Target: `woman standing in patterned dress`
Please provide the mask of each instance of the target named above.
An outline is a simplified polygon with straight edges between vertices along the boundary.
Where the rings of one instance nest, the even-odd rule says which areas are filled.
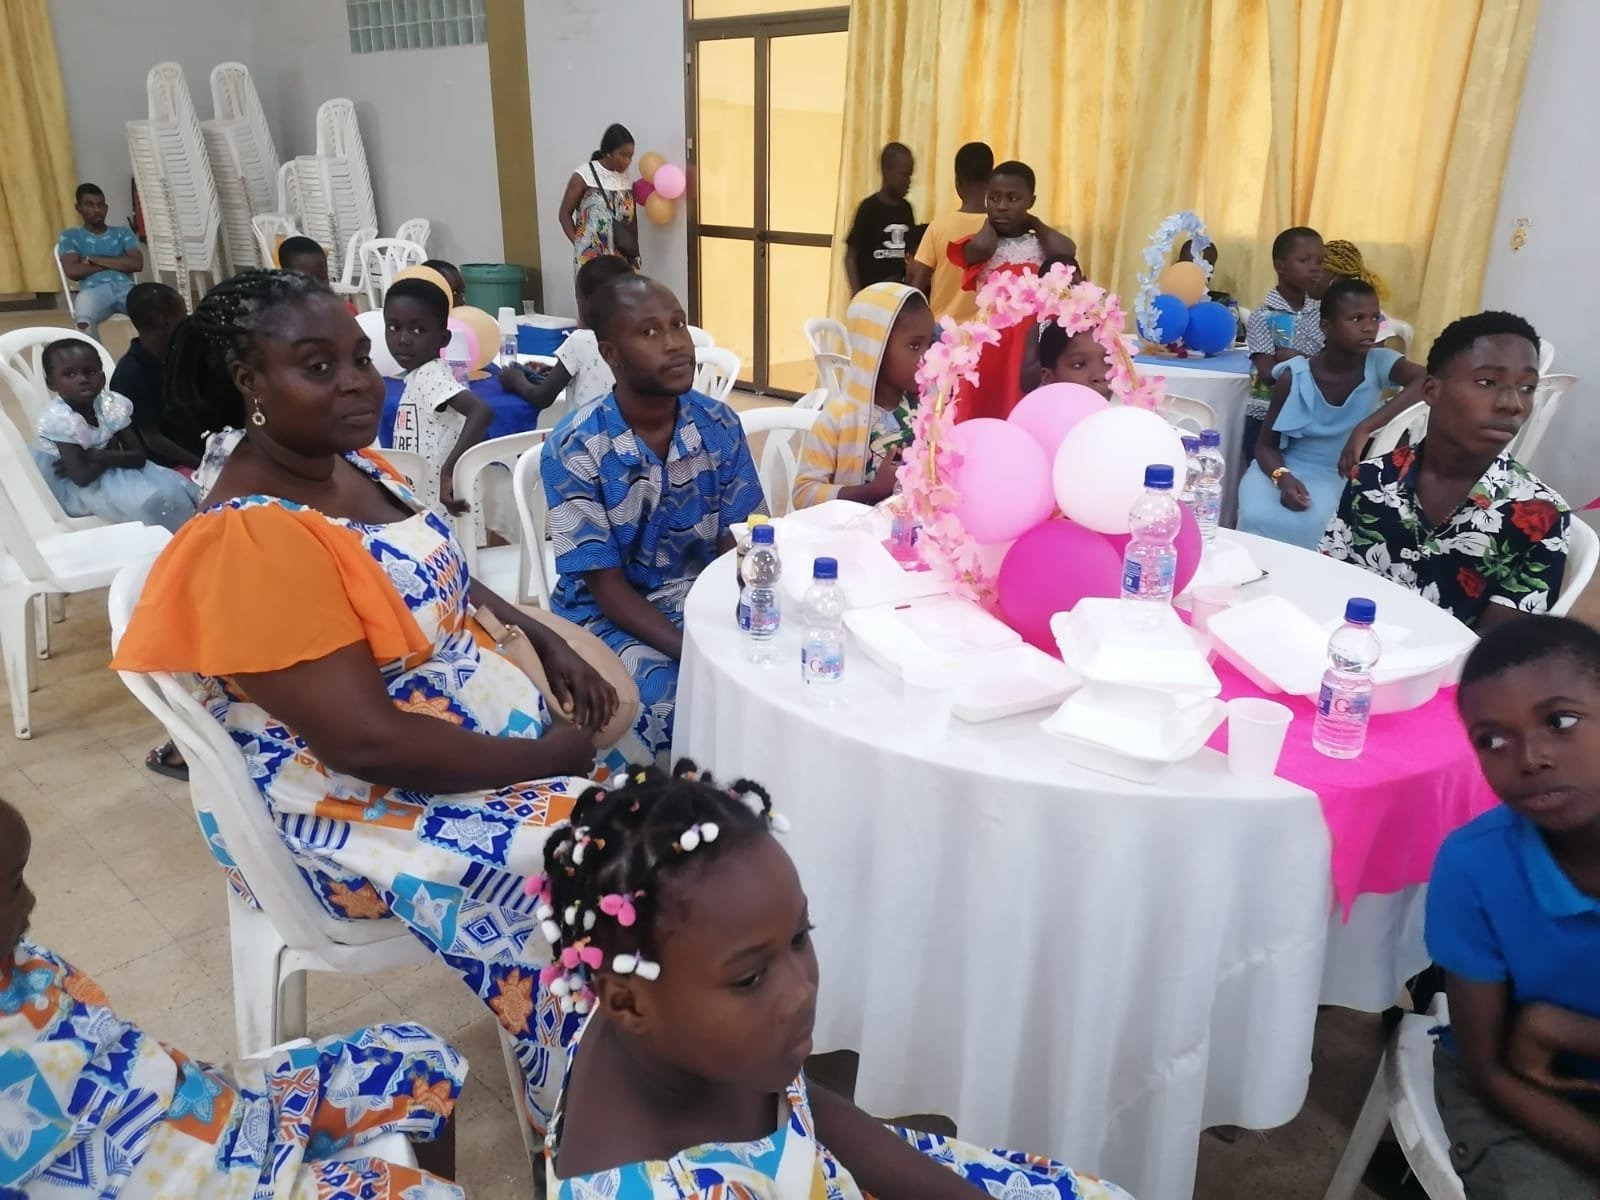
[[[612,124],[605,130],[599,149],[571,175],[562,198],[558,218],[561,228],[574,249],[574,273],[587,262],[606,255],[615,255],[627,261],[636,270],[641,267],[635,199],[627,173],[635,153],[634,136],[621,124]]]

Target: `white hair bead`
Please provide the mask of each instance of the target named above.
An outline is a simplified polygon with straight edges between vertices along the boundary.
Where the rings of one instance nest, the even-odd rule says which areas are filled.
[[[640,958],[635,967],[635,973],[638,977],[647,981],[654,981],[659,978],[661,969],[658,963]]]
[[[716,841],[720,833],[720,828],[715,822],[706,822],[700,826],[702,839],[708,844]]]
[[[562,936],[561,930],[553,920],[545,919],[541,925],[541,931],[548,942],[553,946],[560,943]]]
[[[634,973],[639,965],[639,958],[633,954],[619,953],[612,959],[612,969],[615,973],[625,975]]]
[[[770,825],[773,831],[780,833],[788,833],[791,828],[791,824],[785,815],[773,812],[770,816]]]
[[[700,845],[701,839],[699,827],[692,826],[680,836],[679,844],[683,852],[692,852]]]
[[[568,995],[571,990],[571,986],[565,977],[557,977],[550,982],[549,989],[552,995],[559,999]]]
[[[542,922],[551,920],[554,915],[554,909],[547,903],[541,903],[535,910],[535,917]]]
[[[584,912],[583,923],[584,930],[588,931],[594,928],[596,921],[596,913],[592,910]]]

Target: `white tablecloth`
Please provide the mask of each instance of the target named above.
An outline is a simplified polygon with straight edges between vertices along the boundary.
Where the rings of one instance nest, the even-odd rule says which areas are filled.
[[[747,664],[732,616],[734,584],[730,555],[705,572],[688,599],[674,749],[725,776],[744,775],[766,783],[795,826],[787,841],[810,895],[822,972],[817,1047],[857,1049],[861,1057],[856,1097],[871,1112],[939,1111],[955,1118],[965,1139],[1056,1156],[1120,1182],[1142,1200],[1184,1200],[1191,1195],[1199,1133],[1214,1124],[1269,1128],[1293,1119],[1306,1095],[1316,1008],[1323,1001],[1381,1010],[1426,960],[1420,936],[1421,887],[1395,897],[1362,896],[1347,926],[1330,915],[1330,840],[1315,796],[1285,781],[1244,782],[1227,774],[1223,757],[1206,750],[1154,786],[1128,783],[1068,763],[1031,713],[977,726],[959,722],[934,742],[902,724],[900,684],[859,653],[851,657],[841,707],[812,709],[800,693],[797,618],[784,621],[776,666]],[[1250,549],[1272,575],[1254,588],[1283,591],[1316,614],[1360,587],[1394,621],[1411,605],[1440,610],[1357,569],[1251,537]]]
[[[1235,524],[1237,509],[1237,492],[1240,475],[1250,462],[1242,447],[1250,380],[1249,376],[1223,370],[1189,365],[1183,360],[1174,359],[1148,360],[1140,358],[1136,365],[1141,374],[1165,376],[1169,392],[1205,402],[1215,411],[1227,468],[1220,521],[1230,528]]]

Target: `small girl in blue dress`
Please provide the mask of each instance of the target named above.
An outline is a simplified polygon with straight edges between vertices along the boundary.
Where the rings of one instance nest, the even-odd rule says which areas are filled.
[[[1034,1200],[1128,1200],[1126,1192],[1040,1157],[988,1151],[943,1137],[884,1126],[841,1097],[807,1081],[803,1067],[811,1050],[819,980],[807,899],[792,861],[772,835],[788,827],[761,786],[742,780],[723,787],[682,761],[671,778],[653,768],[632,771],[617,789],[591,788],[578,799],[569,825],[553,831],[545,846],[545,873],[528,882],[556,958],[540,977],[565,1012],[578,1015],[565,1086],[547,1137],[547,1193],[556,1200],[602,1195],[610,1200],[702,1200],[757,1196],[773,1200],[959,1200],[976,1196],[1027,1196]]]
[[[1325,339],[1324,348],[1311,356],[1293,356],[1273,368],[1275,383],[1270,406],[1255,447],[1255,460],[1240,480],[1238,529],[1315,550],[1339,502],[1347,478],[1374,432],[1410,405],[1412,397],[1406,394],[1383,406],[1380,397],[1386,387],[1418,388],[1426,373],[1423,367],[1375,343],[1381,317],[1377,294],[1372,285],[1357,279],[1341,279],[1330,286],[1322,301],[1320,323]]]
[[[197,490],[181,473],[149,462],[144,447],[132,425],[133,405],[126,397],[108,390],[98,350],[88,342],[67,337],[47,345],[41,355],[45,379],[55,398],[38,420],[33,458],[63,510],[71,517],[96,516],[111,522],[141,522],[174,531],[196,511]]]

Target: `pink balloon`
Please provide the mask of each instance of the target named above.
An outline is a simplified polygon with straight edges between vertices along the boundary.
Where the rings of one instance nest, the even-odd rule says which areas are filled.
[[[668,163],[658,168],[653,178],[656,193],[669,200],[675,200],[682,196],[686,187],[686,177],[682,168],[674,164]]]
[[[1055,506],[1050,463],[1036,442],[1023,429],[993,418],[976,418],[955,426],[945,444],[963,457],[948,479],[960,498],[954,511],[972,539],[979,543],[1003,542],[1017,537],[1048,516]]]
[[[644,204],[656,190],[656,185],[649,180],[641,178],[635,181],[632,186],[633,194],[637,204]]]
[[[1069,430],[1086,417],[1107,407],[1109,402],[1096,392],[1081,384],[1062,382],[1045,385],[1024,396],[1012,410],[1007,420],[1025,430],[1041,445],[1049,459],[1053,462],[1057,449]]]
[[[1182,520],[1175,544],[1177,559],[1174,583],[1174,596],[1181,594],[1192,580],[1198,569],[1204,549],[1204,542],[1191,508],[1185,504],[1180,504]],[[1120,561],[1125,554],[1130,535],[1126,533],[1104,535],[1108,543],[1113,546]]]
[[[1063,517],[1042,523],[1019,537],[1002,563],[998,581],[998,602],[1002,618],[1031,645],[1060,657],[1049,625],[1053,614],[1070,610],[1085,597],[1115,597],[1120,593],[1122,558],[1108,538]]]

